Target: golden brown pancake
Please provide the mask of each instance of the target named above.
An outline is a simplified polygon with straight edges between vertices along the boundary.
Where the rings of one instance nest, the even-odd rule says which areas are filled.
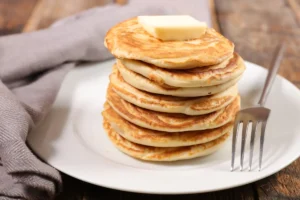
[[[182,97],[195,97],[206,96],[216,94],[226,90],[227,89],[235,85],[241,77],[241,74],[240,76],[220,85],[216,85],[204,87],[186,87],[184,88],[174,87],[166,85],[163,86],[152,81],[143,76],[128,69],[122,65],[117,64],[116,66],[122,77],[127,83],[136,88],[144,91],[156,94],[168,95]]]
[[[123,99],[110,88],[108,88],[107,95],[107,101],[114,110],[121,116],[130,122],[136,125],[149,129],[170,132],[177,132],[198,130],[211,129],[219,127],[233,120],[236,113],[240,107],[240,98],[238,97],[230,104],[224,108],[215,112],[203,115],[191,116],[186,115],[182,114],[169,113],[165,113],[148,110],[134,105],[128,102]]]
[[[229,138],[230,134],[228,133],[210,142],[196,145],[181,147],[152,147],[138,144],[131,142],[120,135],[114,130],[106,120],[104,120],[103,125],[106,132],[108,136],[112,142],[119,150],[128,155],[134,157],[138,159],[150,161],[172,161],[188,159],[204,156],[211,154],[218,150],[226,141]]]
[[[124,80],[116,68],[114,67],[111,75],[110,76],[110,87],[122,98],[131,103],[139,107],[147,109],[161,112],[172,113],[180,113],[188,115],[200,115],[210,113],[219,110],[223,108],[233,101],[238,94],[238,89],[236,85],[224,91],[217,94],[204,97],[177,97],[171,96],[161,95],[150,93],[137,89],[124,81]]]
[[[219,64],[206,67],[198,67],[196,68],[183,70],[165,69],[143,62],[135,60],[123,59],[118,59],[118,65],[122,65],[130,70],[135,72],[162,86],[166,85],[176,87],[201,87],[217,85],[222,84],[240,76],[244,72],[245,68],[242,58],[238,54],[234,53],[231,57]]]
[[[188,146],[205,143],[209,142],[216,139],[229,132],[231,132],[232,128],[232,122],[218,128],[199,131],[178,132],[173,133],[158,131],[153,130],[140,127],[133,124],[129,122],[116,113],[112,108],[108,108],[102,112],[104,118],[117,133],[128,140],[135,143],[149,146],[160,147],[173,147]]]
[[[109,30],[105,38],[104,44],[113,55],[118,58],[123,58],[143,61],[159,67],[173,69],[185,69],[213,65],[223,62],[233,54],[234,48],[234,44],[223,36],[212,29],[208,28],[205,34],[198,39],[183,41],[162,41],[152,36],[146,32],[138,22],[136,18],[132,18],[116,25]]]

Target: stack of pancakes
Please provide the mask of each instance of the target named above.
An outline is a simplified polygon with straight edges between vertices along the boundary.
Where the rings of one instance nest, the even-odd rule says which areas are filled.
[[[105,45],[108,49],[117,59],[113,67],[107,92],[107,99],[102,114],[104,118],[104,127],[109,137],[116,147],[123,152],[138,159],[157,161],[170,161],[193,158],[210,154],[216,151],[228,138],[232,130],[233,121],[236,113],[240,108],[240,99],[238,93],[237,83],[245,69],[242,58],[234,52],[234,44],[212,29],[208,28],[206,32],[201,38],[187,41],[162,41],[153,37],[146,32],[138,22],[136,17],[116,25],[110,29],[105,38]]]

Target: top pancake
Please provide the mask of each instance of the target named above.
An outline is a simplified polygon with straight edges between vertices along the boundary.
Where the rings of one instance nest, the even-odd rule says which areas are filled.
[[[118,24],[109,30],[105,38],[104,44],[112,54],[118,58],[122,58],[140,60],[163,68],[176,69],[185,69],[218,64],[229,58],[233,54],[234,48],[234,44],[213,29],[208,28],[205,34],[198,39],[183,41],[162,41],[152,36],[146,32],[138,22],[136,17]]]

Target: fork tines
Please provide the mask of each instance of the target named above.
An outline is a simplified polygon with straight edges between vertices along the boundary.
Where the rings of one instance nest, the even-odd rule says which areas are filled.
[[[254,148],[255,136],[257,132],[257,128],[259,124],[261,124],[260,139],[259,162],[259,171],[261,170],[263,153],[264,138],[265,134],[266,124],[270,111],[270,110],[262,107],[258,107],[256,108],[252,108],[246,109],[241,111],[237,114],[233,130],[232,149],[231,167],[231,171],[235,170],[234,169],[235,154],[236,150],[237,136],[240,124],[241,126],[242,124],[242,134],[241,147],[240,166],[240,170],[241,172],[244,168],[244,157],[247,132],[248,127],[252,124],[251,133],[250,145],[249,166],[249,172],[252,168],[252,164]]]
[[[261,128],[259,160],[259,171],[261,170],[262,162],[264,141],[266,125],[270,113],[270,109],[265,108],[264,105],[272,86],[279,68],[286,47],[285,43],[279,43],[276,53],[271,66],[268,72],[261,96],[259,101],[257,107],[254,107],[241,110],[237,113],[233,133],[232,148],[231,171],[235,170],[234,169],[234,162],[235,158],[236,144],[238,129],[239,125],[242,123],[243,127],[242,132],[241,153],[240,162],[240,170],[243,171],[244,161],[244,157],[245,145],[246,141],[247,129],[250,123],[252,123],[252,127],[250,145],[249,170],[250,171],[252,166],[253,154],[254,149],[255,135],[257,131],[257,127],[261,122]]]

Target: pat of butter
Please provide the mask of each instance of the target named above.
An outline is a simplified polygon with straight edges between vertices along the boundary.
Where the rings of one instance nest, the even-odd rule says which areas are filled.
[[[148,33],[156,38],[160,39],[164,41],[177,40],[182,40],[180,41],[186,40],[195,39],[200,37],[206,32],[207,26],[205,22],[200,22],[192,17],[187,15],[167,15],[163,16],[139,16],[138,21],[142,26]]]

